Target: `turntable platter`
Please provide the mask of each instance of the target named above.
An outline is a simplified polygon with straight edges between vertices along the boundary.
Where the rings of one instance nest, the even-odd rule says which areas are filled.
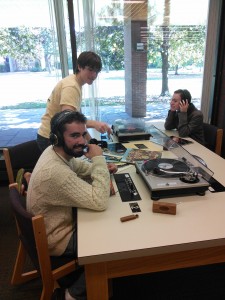
[[[190,169],[187,164],[181,161],[174,159],[152,159],[154,160],[149,160],[143,163],[141,168],[144,173],[151,174],[156,176],[165,177],[179,177],[181,173],[190,171]]]

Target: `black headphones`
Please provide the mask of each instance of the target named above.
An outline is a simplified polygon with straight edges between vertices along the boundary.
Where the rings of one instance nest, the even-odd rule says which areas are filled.
[[[51,130],[49,138],[50,142],[52,145],[63,146],[64,144],[64,139],[60,131],[61,128],[64,123],[66,123],[67,118],[73,113],[75,112],[70,110],[69,110],[65,110],[61,112],[56,114],[52,119],[51,122]]]

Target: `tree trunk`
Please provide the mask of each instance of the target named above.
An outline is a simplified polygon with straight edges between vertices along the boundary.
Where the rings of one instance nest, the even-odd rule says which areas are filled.
[[[163,35],[162,48],[161,52],[162,62],[162,85],[161,96],[164,96],[168,94],[169,93],[168,80],[168,72],[169,68],[168,57],[169,41],[170,37],[170,31],[169,27],[170,23],[170,0],[165,0],[164,3],[164,13],[162,31]]]
[[[50,55],[49,57],[46,53],[44,56],[45,62],[45,67],[47,71],[48,69],[49,74],[51,74],[51,70],[50,59]]]
[[[168,94],[169,93],[168,80],[168,71],[169,67],[168,58],[168,52],[169,46],[168,42],[169,36],[169,28],[168,26],[164,26],[162,27],[163,33],[163,41],[161,54],[162,62],[162,85],[161,96],[164,96]]]

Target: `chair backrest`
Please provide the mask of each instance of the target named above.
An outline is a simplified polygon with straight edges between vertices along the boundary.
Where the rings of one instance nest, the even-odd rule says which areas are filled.
[[[210,124],[204,123],[203,126],[205,142],[205,146],[212,151],[219,155],[221,155],[222,142],[223,138],[223,129],[222,129]]]
[[[43,285],[41,300],[50,300],[54,289],[59,283],[66,287],[70,286],[74,280],[74,272],[76,268],[76,261],[74,257],[65,257],[61,256],[55,257],[49,255],[48,244],[45,225],[43,216],[40,215],[34,216],[27,211],[23,204],[16,184],[11,184],[9,187],[10,203],[16,220],[18,235],[23,246],[41,277]]]
[[[35,239],[33,228],[33,224],[32,220],[34,216],[28,212],[26,210],[22,202],[22,200],[18,190],[16,186],[10,186],[10,191],[9,189],[10,197],[10,201],[11,207],[15,217],[17,228],[19,238],[21,241],[28,254],[37,270],[40,270],[39,265]]]
[[[14,183],[15,181],[15,177],[19,169],[24,168],[25,170],[26,171],[31,172],[33,169],[39,158],[41,154],[41,152],[37,144],[36,140],[32,140],[27,142],[26,142],[7,148],[3,148],[3,154],[4,156],[7,173],[8,175],[9,183]]]

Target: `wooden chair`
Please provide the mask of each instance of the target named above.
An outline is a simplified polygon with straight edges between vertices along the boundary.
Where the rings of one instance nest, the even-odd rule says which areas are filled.
[[[204,123],[203,126],[205,142],[205,146],[212,151],[221,156],[221,152],[223,136],[223,129],[217,127],[213,125],[206,123]]]
[[[9,185],[9,189],[10,201],[13,213],[15,217],[19,240],[19,244],[17,256],[11,281],[11,285],[23,283],[40,276],[42,280],[43,287],[40,300],[50,300],[52,296],[54,289],[63,283],[64,288],[72,284],[74,276],[73,272],[76,270],[76,260],[71,257],[62,257],[64,256],[54,257],[49,255],[47,239],[44,221],[43,217],[41,215],[35,216],[27,212],[23,205],[17,187],[17,183]],[[34,270],[24,273],[24,268],[26,256],[27,255],[29,256],[34,266]]]
[[[19,192],[20,195],[27,195],[27,190],[30,179],[32,173],[30,172],[24,172],[26,171],[22,168],[18,170],[15,183],[17,184],[17,188]]]
[[[41,154],[41,152],[39,148],[38,147],[36,140],[32,140],[27,142],[26,142],[7,148],[3,148],[3,153],[5,161],[6,168],[9,181],[10,184],[15,182],[15,177],[19,169],[23,168],[30,173],[33,169],[39,158]]]

